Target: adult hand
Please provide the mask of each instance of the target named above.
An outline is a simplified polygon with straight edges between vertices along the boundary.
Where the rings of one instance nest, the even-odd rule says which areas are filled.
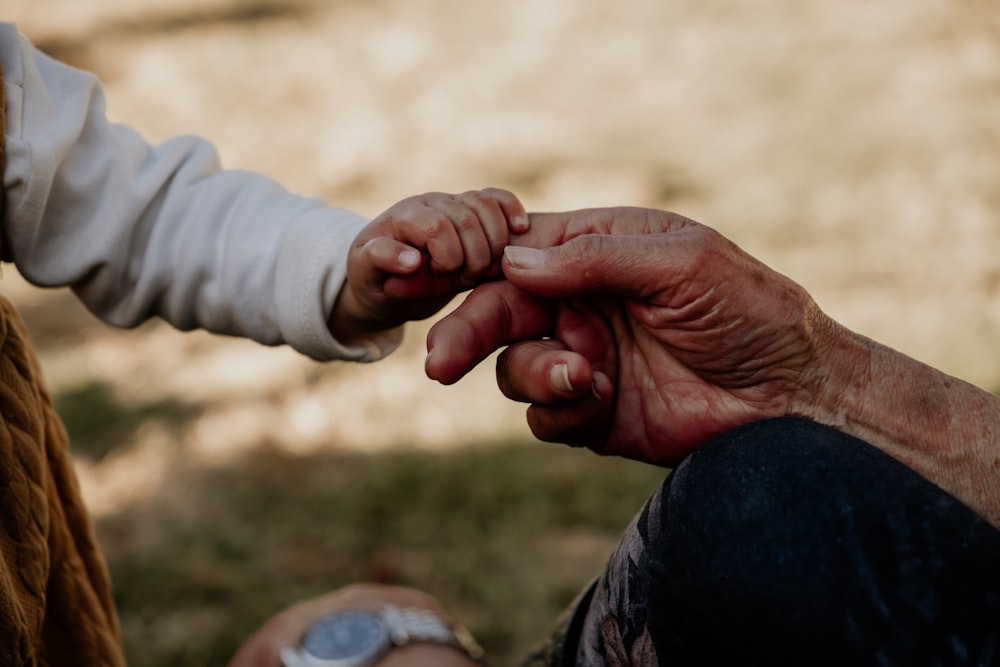
[[[436,600],[423,592],[412,589],[380,585],[358,584],[341,589],[292,607],[271,619],[243,643],[227,667],[280,667],[279,653],[283,647],[296,646],[311,626],[325,616],[342,611],[373,611],[387,605],[431,611],[444,617],[442,609]],[[376,663],[381,667],[474,667],[477,663],[452,647],[428,643],[414,643],[393,649]]]
[[[712,229],[674,214],[649,209],[613,208],[531,216],[531,230],[516,241],[532,247],[508,247],[503,267],[507,280],[479,286],[457,309],[437,323],[428,336],[427,374],[444,383],[455,382],[494,350],[510,345],[498,359],[498,383],[506,397],[529,403],[528,423],[537,437],[658,464],[673,465],[713,435],[743,423],[771,416],[806,413],[823,387],[822,364],[817,362],[837,329],[800,286],[754,259]]]

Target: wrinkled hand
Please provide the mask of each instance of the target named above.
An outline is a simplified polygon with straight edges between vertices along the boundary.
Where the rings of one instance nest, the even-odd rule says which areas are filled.
[[[510,191],[491,188],[454,195],[434,192],[407,198],[392,206],[363,229],[352,242],[348,255],[346,280],[329,319],[330,330],[342,342],[376,331],[392,328],[407,321],[425,319],[438,311],[456,295],[483,281],[499,276],[502,252],[513,234],[527,229],[528,218],[521,202]]]
[[[498,358],[497,375],[501,391],[511,399],[529,403],[528,422],[537,437],[658,464],[674,465],[711,436],[747,422],[766,417],[800,413],[823,382],[822,364],[817,362],[835,327],[800,286],[760,263],[710,228],[671,213],[637,208],[613,208],[531,216],[531,231],[516,241],[535,248],[508,247],[503,267],[507,279],[477,287],[462,305],[435,325],[428,337],[427,374],[444,383],[454,383],[494,350],[510,345]]]

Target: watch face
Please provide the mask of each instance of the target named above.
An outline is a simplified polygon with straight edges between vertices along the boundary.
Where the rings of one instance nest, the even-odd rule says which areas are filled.
[[[302,641],[302,649],[311,656],[320,660],[336,661],[341,660],[350,660],[350,664],[361,663],[368,658],[379,654],[389,643],[389,634],[383,622],[374,614],[350,612],[332,616],[322,620],[312,627]]]

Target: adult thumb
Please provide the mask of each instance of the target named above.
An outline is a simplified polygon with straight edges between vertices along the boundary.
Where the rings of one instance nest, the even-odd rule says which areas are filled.
[[[573,297],[588,294],[611,294],[625,298],[640,299],[659,287],[663,278],[671,273],[671,265],[679,260],[677,251],[664,235],[618,235],[597,234],[580,236],[560,245],[542,249],[510,245],[505,250],[503,269],[506,278],[519,289],[547,298]]]

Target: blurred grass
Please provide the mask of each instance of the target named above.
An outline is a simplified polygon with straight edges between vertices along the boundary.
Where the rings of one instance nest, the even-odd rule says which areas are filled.
[[[356,581],[381,581],[425,589],[441,599],[452,614],[469,626],[497,665],[512,664],[545,635],[554,618],[602,566],[622,530],[666,472],[662,469],[535,442],[481,443],[443,453],[402,450],[370,455],[326,453],[302,458],[267,449],[235,464],[216,468],[194,468],[179,462],[168,483],[146,502],[101,519],[96,527],[108,558],[121,617],[129,666],[223,665],[241,641],[269,617],[292,603]]]
[[[155,419],[169,426],[175,434],[184,423],[196,418],[201,411],[199,407],[172,398],[133,405],[116,396],[115,387],[104,381],[87,381],[77,386],[61,391],[54,396],[56,409],[71,431],[74,455],[97,462],[128,441],[146,420]]]

